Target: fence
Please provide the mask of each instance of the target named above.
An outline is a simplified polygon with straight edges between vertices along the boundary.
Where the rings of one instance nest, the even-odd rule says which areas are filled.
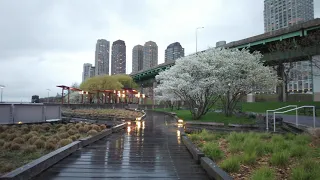
[[[61,119],[61,106],[59,105],[54,105],[34,104],[0,104],[0,124],[11,124],[30,123],[34,123],[45,122],[49,120],[54,120]]]

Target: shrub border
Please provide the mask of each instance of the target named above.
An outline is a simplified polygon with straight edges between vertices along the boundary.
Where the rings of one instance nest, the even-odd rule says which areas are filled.
[[[36,176],[45,170],[58,162],[71,154],[77,150],[88,145],[109,135],[127,127],[127,123],[123,123],[121,124],[116,126],[109,129],[104,130],[96,135],[94,136],[80,139],[58,149],[28,163],[0,177],[0,179],[7,180],[20,180],[31,179],[31,178]]]

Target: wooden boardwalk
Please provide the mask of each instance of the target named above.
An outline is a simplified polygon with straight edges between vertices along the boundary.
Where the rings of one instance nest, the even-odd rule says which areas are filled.
[[[156,112],[148,112],[147,117],[144,123],[133,125],[125,131],[115,134],[94,143],[82,149],[77,151],[44,172],[35,179],[52,180],[70,180],[93,179],[155,179],[177,179],[204,180],[209,178],[201,167],[193,161],[190,154],[182,143],[178,135],[178,131],[174,121],[169,117]]]

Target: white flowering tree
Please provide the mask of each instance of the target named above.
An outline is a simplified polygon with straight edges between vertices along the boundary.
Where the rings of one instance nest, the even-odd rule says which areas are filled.
[[[175,65],[168,70],[161,72],[156,78],[160,83],[155,91],[162,94],[162,96],[171,96],[173,95],[178,97],[188,105],[192,115],[193,119],[198,119],[203,115],[207,113],[210,108],[220,99],[223,105],[225,114],[227,116],[231,116],[238,101],[244,96],[251,92],[256,88],[265,88],[269,89],[277,83],[277,78],[275,74],[271,72],[269,68],[264,66],[260,61],[261,57],[262,57],[260,53],[255,53],[251,54],[248,50],[226,49],[216,49],[212,48],[204,52],[188,56],[177,60]]]
[[[168,92],[164,95],[160,93],[154,92],[156,93],[155,95],[155,99],[160,102],[162,102],[169,106],[173,111],[174,106],[176,106],[178,110],[179,108],[179,107],[181,99],[173,93],[168,93]]]
[[[185,102],[189,108],[191,112],[193,119],[199,119],[203,115],[207,113],[210,108],[214,105],[218,98],[217,90],[215,85],[216,79],[216,70],[213,64],[215,60],[212,58],[210,53],[204,53],[200,56],[195,54],[177,60],[174,66],[168,70],[161,72],[156,76],[156,80],[160,83],[156,89],[155,87],[155,92],[160,93],[164,96],[176,97]]]
[[[261,61],[262,55],[257,52],[251,53],[245,49],[241,50],[235,49],[218,49],[211,52],[215,54],[214,58],[219,72],[215,74],[218,82],[217,87],[220,100],[223,106],[224,112],[226,116],[231,116],[233,113],[236,106],[240,99],[244,97],[248,94],[254,92],[255,89],[263,89],[268,90],[277,86],[278,80],[276,73],[268,67],[264,66]]]

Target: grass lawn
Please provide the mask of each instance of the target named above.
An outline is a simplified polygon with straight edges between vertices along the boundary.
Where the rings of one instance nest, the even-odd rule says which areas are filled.
[[[242,118],[233,116],[231,117],[225,117],[223,113],[208,112],[206,115],[202,116],[200,120],[195,120],[193,121],[206,122],[213,122],[229,124],[229,123],[234,124],[254,124],[255,122],[255,120],[242,117],[240,117]],[[192,121],[192,117],[190,111],[188,110],[178,110],[174,109],[173,111],[170,109],[156,109],[154,110],[160,111],[171,112],[175,112],[179,118],[183,119],[185,121]]]
[[[201,148],[205,155],[215,161],[221,168],[227,172],[236,180],[241,179],[264,180],[282,179],[303,180],[315,180],[320,178],[320,145],[310,135],[295,135],[291,134],[281,135],[274,135],[266,133],[239,133],[233,132],[229,134],[217,134],[209,133],[205,130],[200,133],[189,135],[190,139]]]
[[[54,124],[46,123],[44,124],[39,124],[7,125],[0,125],[0,175],[6,173],[42,156],[56,149],[66,145],[80,138],[94,135],[106,128],[106,125],[100,125],[80,123],[58,124]]]

